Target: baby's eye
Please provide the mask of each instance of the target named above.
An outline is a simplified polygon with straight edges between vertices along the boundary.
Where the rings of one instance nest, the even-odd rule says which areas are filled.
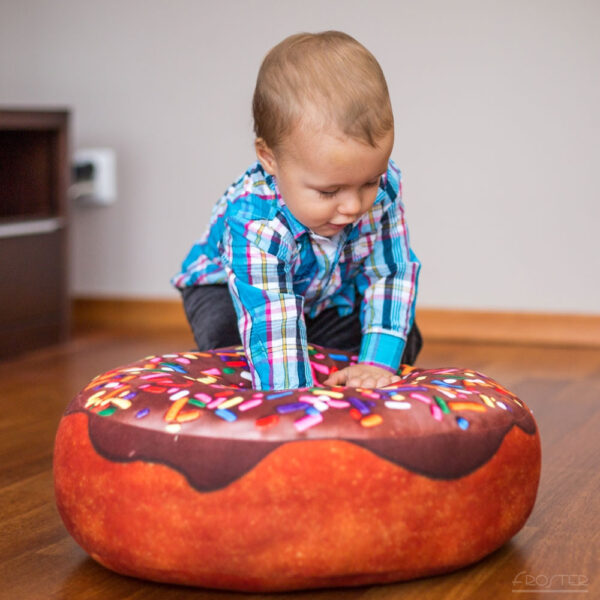
[[[331,198],[335,196],[339,191],[339,189],[337,189],[333,191],[323,191],[319,190],[319,194],[324,197]]]
[[[378,185],[380,180],[379,176],[378,178],[365,184],[365,187],[373,187]]]

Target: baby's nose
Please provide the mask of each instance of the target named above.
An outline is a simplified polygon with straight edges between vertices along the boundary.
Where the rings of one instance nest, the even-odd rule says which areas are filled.
[[[338,212],[344,215],[349,215],[351,216],[359,214],[361,207],[361,200],[359,194],[348,193],[343,196],[339,205],[338,206]]]

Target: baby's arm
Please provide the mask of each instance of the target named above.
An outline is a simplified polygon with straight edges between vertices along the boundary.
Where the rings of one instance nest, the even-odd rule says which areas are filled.
[[[238,318],[238,326],[249,364],[254,389],[282,389],[311,387],[313,383],[307,346],[306,327],[303,314],[303,298],[294,293],[291,269],[295,244],[292,234],[279,222],[260,220],[245,220],[237,215],[227,221],[223,252],[223,258],[228,274],[229,287]]]
[[[363,335],[359,357],[359,363],[378,366],[395,373],[400,364],[406,344],[406,340],[414,319],[414,312],[420,263],[410,248],[408,230],[404,218],[404,210],[401,199],[400,172],[392,165],[388,173],[387,200],[371,209],[383,211],[380,216],[374,215],[374,219],[378,224],[378,232],[371,251],[362,264],[356,279],[356,283],[359,293],[363,296],[362,309],[362,325]]]

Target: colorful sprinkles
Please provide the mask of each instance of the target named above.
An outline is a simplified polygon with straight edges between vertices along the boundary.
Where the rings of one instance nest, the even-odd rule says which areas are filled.
[[[352,389],[350,395],[345,388],[316,386],[310,389],[263,392],[251,390],[247,361],[241,347],[210,352],[190,352],[149,357],[133,365],[113,370],[97,377],[84,389],[84,408],[102,417],[118,417],[131,411],[134,418],[140,421],[158,417],[167,432],[178,433],[191,424],[211,414],[221,423],[233,424],[243,416],[247,421],[249,417],[259,432],[292,423],[296,432],[302,434],[326,421],[328,411],[347,413],[350,426],[372,429],[379,427],[386,422],[387,410],[408,416],[415,410],[424,411],[437,423],[450,425],[458,431],[465,431],[471,426],[473,415],[493,410],[513,412],[512,403],[523,406],[513,394],[486,376],[469,370],[457,369],[424,370],[405,365],[399,370],[401,380],[383,389]],[[324,379],[336,370],[355,363],[358,357],[311,346],[309,353],[313,372]],[[154,416],[156,402],[143,403],[148,395],[164,398],[164,411]],[[193,369],[199,359],[203,370]]]

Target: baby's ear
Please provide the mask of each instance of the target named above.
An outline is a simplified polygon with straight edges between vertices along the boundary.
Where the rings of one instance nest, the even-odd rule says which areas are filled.
[[[277,165],[274,153],[263,138],[258,137],[255,141],[255,149],[257,157],[266,172],[272,175],[276,175]]]

